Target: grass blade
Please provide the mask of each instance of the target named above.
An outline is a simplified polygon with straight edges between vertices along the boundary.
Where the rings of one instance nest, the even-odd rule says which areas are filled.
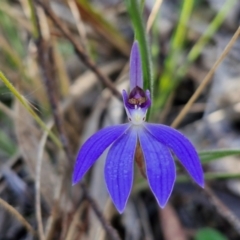
[[[49,136],[56,145],[60,148],[62,148],[62,145],[58,138],[49,130],[45,124],[41,119],[29,105],[26,100],[17,90],[4,75],[0,70],[0,78],[6,86],[11,92],[20,102],[25,108],[32,116],[36,121],[44,130],[48,132]]]

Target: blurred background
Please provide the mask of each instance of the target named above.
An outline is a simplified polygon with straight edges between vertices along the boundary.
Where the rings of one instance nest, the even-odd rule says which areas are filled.
[[[72,170],[77,152],[84,141],[99,129],[109,125],[119,124],[127,121],[123,105],[118,93],[129,87],[128,64],[131,46],[134,40],[133,15],[129,14],[125,1],[111,0],[1,0],[0,5],[0,117],[0,240],[38,239],[43,240],[107,239],[148,240],[162,239],[167,240],[235,240],[240,239],[240,56],[239,26],[240,20],[240,2],[236,0],[167,0],[163,1],[145,0],[139,2],[143,25],[147,36],[149,53],[151,54],[154,85],[153,102],[149,121],[171,125],[199,86],[203,86],[197,98],[180,120],[172,125],[189,137],[199,151],[204,169],[207,186],[204,191],[194,184],[182,168],[178,165],[178,178],[168,205],[163,210],[159,208],[144,178],[136,166],[134,185],[126,208],[122,216],[117,212],[111,202],[105,186],[103,170],[106,153],[103,154],[86,176],[84,185],[71,186]],[[225,57],[220,56],[233,36],[235,36],[234,45],[228,48]],[[214,64],[220,60],[221,64],[213,71]],[[215,73],[205,79],[210,70]],[[143,57],[143,62],[149,61]]]

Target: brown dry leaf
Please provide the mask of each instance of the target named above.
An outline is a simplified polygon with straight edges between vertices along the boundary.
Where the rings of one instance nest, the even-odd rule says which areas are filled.
[[[41,108],[47,111],[49,108],[49,104],[44,85],[43,84],[39,70],[38,64],[35,58],[35,46],[34,46],[30,44],[28,49],[29,53],[25,61],[26,73],[29,78],[29,83],[28,81],[24,81],[22,82],[22,86],[23,90],[27,93],[27,97],[31,99],[32,98],[36,99],[36,101],[40,104]]]
[[[79,148],[79,136],[83,129],[83,121],[85,117],[84,114],[82,114],[83,109],[80,108],[80,110],[75,107],[74,105],[71,105],[65,110],[63,118],[63,123],[65,131],[68,141],[69,146],[71,146],[71,150],[75,153]]]
[[[29,170],[29,172],[32,178],[35,179],[36,171],[36,167],[37,155],[39,148],[39,143],[42,133],[36,126],[33,119],[21,104],[17,100],[14,105],[14,110],[16,117],[14,118],[15,128],[18,144],[24,160]],[[53,190],[57,181],[57,176],[54,170],[52,165],[50,164],[50,160],[48,155],[45,151],[43,157],[44,161],[42,166],[41,177],[41,187],[42,185],[41,191],[44,197],[48,204],[53,203]]]
[[[61,96],[61,97],[65,97],[68,95],[69,91],[70,84],[70,80],[67,73],[66,68],[63,57],[58,48],[57,44],[57,40],[54,38],[52,38],[53,46],[54,61],[56,66],[57,72],[56,70],[57,79],[59,79],[59,85]]]
[[[81,0],[76,0],[76,3],[81,16],[83,21],[88,23],[102,36],[110,43],[123,53],[124,55],[128,56],[130,51],[129,46],[125,39],[122,37],[121,33],[117,30],[109,23],[94,9],[92,7],[88,2],[89,1]]]
[[[87,131],[85,137],[90,135],[90,132],[96,131],[98,126],[99,125],[95,124],[99,122],[95,120],[100,118],[102,112],[107,105],[107,109],[106,115],[103,121],[103,126],[105,127],[111,125],[120,124],[122,120],[123,110],[122,104],[119,100],[115,98],[111,98],[111,93],[107,88],[102,94],[102,100],[99,102],[88,123],[88,134]],[[107,152],[104,152],[102,155],[94,165],[92,178],[89,190],[91,194],[95,199],[101,209],[105,212],[109,212],[109,220],[112,216],[116,212],[111,210],[113,204],[106,204],[109,197],[107,192],[105,183],[103,175],[103,171]],[[89,232],[90,239],[97,239],[99,232],[102,227],[100,223],[91,210],[90,219],[91,224]],[[117,86],[118,90],[126,89],[128,83],[124,82]]]

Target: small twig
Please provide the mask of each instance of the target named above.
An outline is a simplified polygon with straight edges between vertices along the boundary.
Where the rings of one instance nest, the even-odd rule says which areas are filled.
[[[87,48],[87,38],[86,31],[85,27],[81,18],[80,11],[78,11],[77,5],[75,1],[73,0],[67,0],[67,2],[71,11],[77,27],[77,29],[79,33],[80,37],[82,41],[82,44],[84,48]]]
[[[31,115],[40,126],[46,131],[48,131],[48,130],[45,124],[42,120],[36,113],[28,103],[26,99],[22,96],[12,84],[5,76],[0,70],[0,78],[4,83],[5,85],[11,92],[19,101],[24,107]],[[49,132],[49,135],[53,142],[60,148],[61,148],[61,144],[57,137],[51,132]]]
[[[236,41],[240,33],[240,27],[239,27],[225,48],[220,56],[214,64],[213,66],[201,83],[195,92],[187,103],[175,119],[171,125],[172,127],[176,128],[181,122],[190,109],[192,105],[197,99],[205,88],[209,83],[211,80],[214,73],[220,64],[226,56],[231,49],[233,45]]]
[[[216,196],[213,192],[210,187],[206,186],[205,187],[203,193],[204,194],[210,199],[211,203],[215,206],[217,213],[227,220],[240,236],[240,221],[238,217],[220,200]]]
[[[36,211],[38,227],[38,231],[40,239],[41,240],[45,240],[44,230],[43,228],[41,210],[41,172],[42,162],[44,150],[44,146],[45,146],[48,134],[46,131],[44,132],[39,144],[39,148],[37,156],[36,172],[35,189],[36,193],[35,200]],[[49,128],[50,130],[53,124],[51,124],[51,126]]]
[[[8,117],[13,119],[14,118],[16,114],[11,109],[1,102],[0,103],[0,110],[4,112]]]
[[[91,196],[87,190],[85,185],[82,182],[81,186],[83,190],[84,194],[84,195],[90,204],[99,220],[102,224],[104,228],[108,234],[111,238],[111,239],[116,240],[120,240],[120,238],[117,232],[116,231],[104,217],[103,213],[101,211],[98,206],[96,202]]]
[[[22,223],[22,224],[31,234],[35,235],[35,231],[32,227],[18,211],[4,200],[1,197],[0,199],[0,205],[6,210],[12,214],[18,221]]]
[[[197,99],[202,92],[208,84],[212,78],[213,75],[215,71],[226,56],[238,38],[238,37],[240,33],[240,27],[238,27],[238,28],[233,36],[225,48],[220,56],[215,63],[198,88],[179,114],[175,119],[171,126],[176,128],[181,122],[192,106],[192,105]],[[212,203],[216,208],[217,212],[229,222],[237,232],[239,235],[240,233],[240,221],[228,207],[214,194],[209,186],[205,185],[205,187],[203,193],[207,195],[210,199]]]
[[[69,162],[69,166],[71,167],[74,159],[72,155],[70,147],[69,147],[67,139],[64,132],[62,121],[58,108],[58,102],[53,82],[54,76],[52,69],[50,69],[53,63],[52,53],[51,49],[44,40],[41,34],[40,26],[38,21],[37,27],[38,25],[39,37],[37,43],[39,62],[42,72],[44,82],[46,87],[47,93],[52,110],[55,123],[57,129],[60,135],[60,139],[62,143],[64,150]],[[85,197],[87,199],[94,211],[99,220],[110,237],[114,240],[118,240],[120,239],[116,231],[109,223],[104,217],[98,206],[94,200],[88,192],[84,184],[80,184],[82,189]],[[46,13],[53,17],[53,19],[57,19],[57,23],[59,21],[52,12],[43,3],[42,5]],[[79,51],[83,55],[85,60],[90,61],[84,52]],[[95,66],[91,63],[93,68],[97,71],[99,71]],[[119,93],[115,88],[114,86],[115,91]],[[82,47],[77,44],[76,46]],[[62,27],[62,24],[59,25]],[[46,8],[45,10],[44,5]]]
[[[75,49],[76,53],[86,66],[94,72],[102,83],[111,90],[114,95],[120,99],[121,99],[121,95],[119,91],[116,89],[114,85],[108,77],[102,74],[102,73],[95,64],[89,57],[85,52],[81,45],[75,39],[73,36],[60,20],[57,17],[54,13],[46,4],[39,0],[35,0],[44,10],[46,14],[50,17],[55,24],[67,39],[71,42]]]
[[[64,177],[61,176],[60,181],[59,179],[59,183],[57,186],[55,190],[54,202],[53,206],[51,210],[51,214],[47,222],[46,227],[46,240],[52,240],[54,237],[54,228],[56,224],[57,218],[60,211],[59,200],[63,190]]]
[[[76,229],[79,224],[80,220],[78,219],[80,219],[80,215],[83,210],[86,206],[86,202],[87,204],[86,200],[84,205],[84,203],[81,203],[85,200],[84,199],[83,197],[80,201],[79,206],[74,214],[73,219],[71,222],[70,226],[67,232],[67,234],[65,240],[70,240],[74,239],[74,234],[76,234]]]
[[[137,207],[138,211],[139,219],[140,222],[143,230],[144,238],[144,239],[149,240],[154,240],[153,232],[151,226],[151,222],[149,220],[149,216],[147,208],[142,199],[138,198],[137,201]]]
[[[110,219],[113,214],[114,211],[112,205],[111,199],[108,196],[108,199],[107,199],[103,210],[104,216],[106,219]],[[96,231],[96,236],[98,236],[98,240],[102,240],[106,239],[106,232],[104,232],[103,228],[98,228],[98,231]]]
[[[165,240],[170,240],[174,239],[181,240],[187,240],[187,237],[182,226],[179,218],[175,210],[171,204],[169,202],[165,207],[164,209],[159,209],[159,214],[161,225],[161,227],[163,234]]]
[[[147,32],[147,33],[149,32],[159,12],[162,2],[162,0],[156,0],[151,12],[147,22],[147,28],[146,26]]]
[[[51,107],[52,107],[53,114],[56,126],[57,129],[60,135],[60,139],[62,143],[65,152],[69,161],[70,165],[72,165],[73,161],[73,159],[70,148],[69,148],[67,139],[64,133],[63,125],[62,124],[62,120],[58,111],[58,106],[56,97],[54,91],[53,84],[51,83],[51,79],[47,72],[47,67],[48,69],[49,64],[45,64],[44,59],[43,57],[39,65],[42,65],[42,70],[44,69],[45,76],[44,76]],[[87,190],[83,183],[82,185],[81,183],[81,187],[83,191],[84,195],[90,204],[94,211],[96,215],[111,238],[116,240],[120,239],[117,233],[107,221],[104,217],[102,213],[94,200],[90,195]],[[43,52],[41,47],[39,51],[40,56]]]
[[[11,5],[4,2],[1,2],[0,7],[1,11],[5,13],[3,14],[6,14],[20,25],[29,32],[31,32],[31,26],[27,20],[22,15],[21,11],[12,7],[11,6]]]

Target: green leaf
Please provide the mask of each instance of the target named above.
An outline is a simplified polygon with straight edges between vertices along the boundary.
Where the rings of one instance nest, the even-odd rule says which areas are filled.
[[[49,136],[56,145],[57,146],[61,149],[62,149],[62,145],[60,141],[55,135],[47,126],[43,121],[31,107],[28,103],[27,101],[21,94],[11,83],[0,70],[0,79],[10,91],[18,100],[23,106],[31,115],[35,120],[41,127],[41,128],[47,132],[48,132]]]
[[[165,61],[164,70],[158,82],[158,90],[159,91],[155,92],[156,98],[153,109],[156,113],[163,108],[168,98],[172,91],[175,87],[179,79],[173,77],[178,64],[179,64],[179,55],[180,57],[184,47],[187,30],[187,24],[189,21],[194,5],[194,0],[187,1],[183,1],[179,20],[174,34],[171,40],[171,44],[168,57]]]
[[[234,179],[238,179],[240,178],[240,174],[238,173],[231,173],[215,172],[217,173],[213,172],[206,172],[208,173],[204,173],[204,179],[207,180],[221,180]],[[177,180],[177,182],[187,182],[192,181],[189,175],[178,175]]]
[[[195,61],[200,55],[204,48],[220,27],[225,19],[227,15],[237,1],[238,0],[226,0],[220,10],[208,26],[206,30],[203,34],[195,44],[187,56],[186,60],[182,61],[180,66],[176,65],[176,60],[178,57],[180,52],[183,48],[183,44],[185,39],[186,26],[190,16],[193,5],[192,0],[190,1],[183,1],[183,6],[181,11],[181,15],[179,21],[173,40],[171,43],[171,47],[169,55],[165,62],[165,66],[158,85],[158,90],[159,91],[155,92],[156,98],[153,108],[153,113],[158,113],[165,105],[168,99],[171,94],[176,88],[182,79],[185,75],[191,63]]]
[[[203,228],[199,230],[196,234],[194,240],[227,240],[228,238],[218,231],[212,228]]]
[[[187,58],[188,62],[192,62],[197,59],[201,52],[204,47],[212,37],[215,34],[222,24],[230,10],[233,8],[234,4],[236,4],[237,0],[226,0],[220,10],[217,14],[216,16],[209,25],[207,29],[194,46],[189,53]]]
[[[6,132],[4,132],[0,130],[0,149],[4,152],[9,156],[11,156],[15,154],[17,150],[17,148],[15,144],[5,133]]]
[[[24,56],[24,50],[23,46],[24,46],[21,41],[20,34],[20,30],[19,32],[18,26],[14,20],[10,17],[3,11],[0,8],[0,15],[1,23],[0,25],[1,35],[3,35],[7,40],[12,47],[21,57]]]
[[[240,177],[240,173],[218,173],[206,172],[208,173],[204,173],[204,177],[205,181],[212,180],[220,180],[235,179],[239,179]],[[140,177],[139,176],[136,180],[136,182],[133,187],[133,191],[135,192],[138,192],[149,188],[148,182],[144,178]],[[186,175],[177,175],[177,177],[176,182],[181,183],[189,182],[193,182],[193,181],[190,176],[185,174]]]
[[[206,163],[225,157],[235,155],[240,155],[240,149],[220,149],[222,150],[217,150],[205,151],[199,152],[199,155],[202,163]]]

